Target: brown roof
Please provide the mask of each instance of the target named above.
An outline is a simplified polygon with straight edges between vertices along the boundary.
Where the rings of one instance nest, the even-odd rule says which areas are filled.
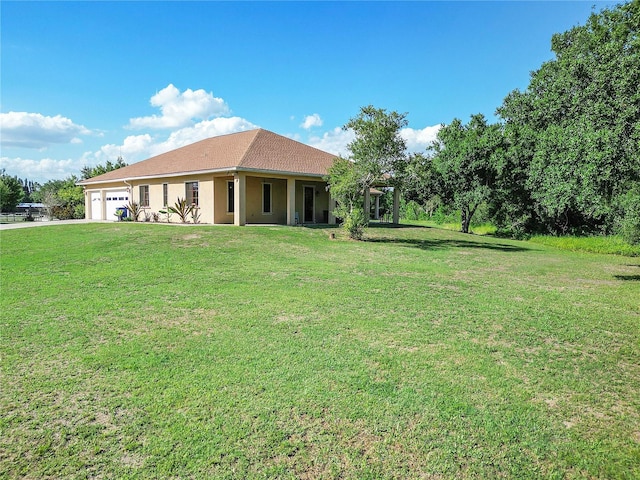
[[[239,170],[320,176],[325,175],[332,164],[335,156],[326,152],[263,129],[248,131],[214,137],[200,141],[98,176],[79,182],[85,184],[150,177],[174,176],[184,173],[197,173],[231,170]]]

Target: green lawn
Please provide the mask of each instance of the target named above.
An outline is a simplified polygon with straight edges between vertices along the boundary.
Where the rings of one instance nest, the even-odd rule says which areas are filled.
[[[544,245],[468,235],[426,227],[370,228],[367,242],[349,242],[336,230],[283,227],[218,227],[120,223],[59,226],[1,231],[0,389],[0,478],[506,478],[640,478],[640,258],[561,251]]]

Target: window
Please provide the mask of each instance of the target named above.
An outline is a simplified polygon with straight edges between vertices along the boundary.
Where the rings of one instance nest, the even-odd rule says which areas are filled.
[[[263,209],[262,210],[263,214],[272,214],[272,198],[271,191],[272,183],[262,183],[262,205]]]
[[[165,208],[168,204],[168,185],[169,184],[165,183],[162,185],[163,189],[163,206],[165,206]]]
[[[149,186],[147,185],[143,185],[139,186],[139,196],[140,206],[143,207],[149,207]]]
[[[186,200],[188,205],[193,205],[198,206],[198,182],[185,182],[186,196]]]
[[[234,182],[232,181],[227,181],[227,213],[233,213],[234,211]]]

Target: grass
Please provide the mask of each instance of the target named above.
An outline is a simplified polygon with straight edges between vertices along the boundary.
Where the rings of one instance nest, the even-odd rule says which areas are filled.
[[[544,245],[468,235],[426,227],[370,228],[367,242],[350,242],[335,230],[282,227],[216,227],[121,223],[60,225],[0,232],[2,254],[0,319],[0,477],[5,478],[565,478],[640,478],[640,264],[637,259],[563,251]]]
[[[529,240],[533,243],[551,246],[556,248],[579,252],[580,251],[585,252],[620,255],[634,257],[640,257],[640,245],[631,245],[623,240],[621,236],[585,236],[581,237],[571,236],[556,237],[552,236],[534,236]]]
[[[537,235],[530,237],[529,241],[536,244],[551,246],[555,248],[577,252],[583,252],[596,253],[634,257],[640,257],[640,245],[631,245],[618,235],[568,236]],[[404,225],[409,225],[424,226],[448,230],[461,231],[460,223],[445,223],[439,224],[432,221],[404,221]],[[489,223],[472,225],[470,229],[474,235],[494,235],[497,230],[495,226]]]

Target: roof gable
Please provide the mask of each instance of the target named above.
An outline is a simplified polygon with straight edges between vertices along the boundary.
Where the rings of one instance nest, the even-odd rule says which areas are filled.
[[[222,171],[226,169],[286,173],[317,176],[325,175],[335,159],[334,155],[263,129],[248,131],[214,137],[197,142],[80,182],[78,184],[86,184],[143,178],[174,176],[183,174]]]

